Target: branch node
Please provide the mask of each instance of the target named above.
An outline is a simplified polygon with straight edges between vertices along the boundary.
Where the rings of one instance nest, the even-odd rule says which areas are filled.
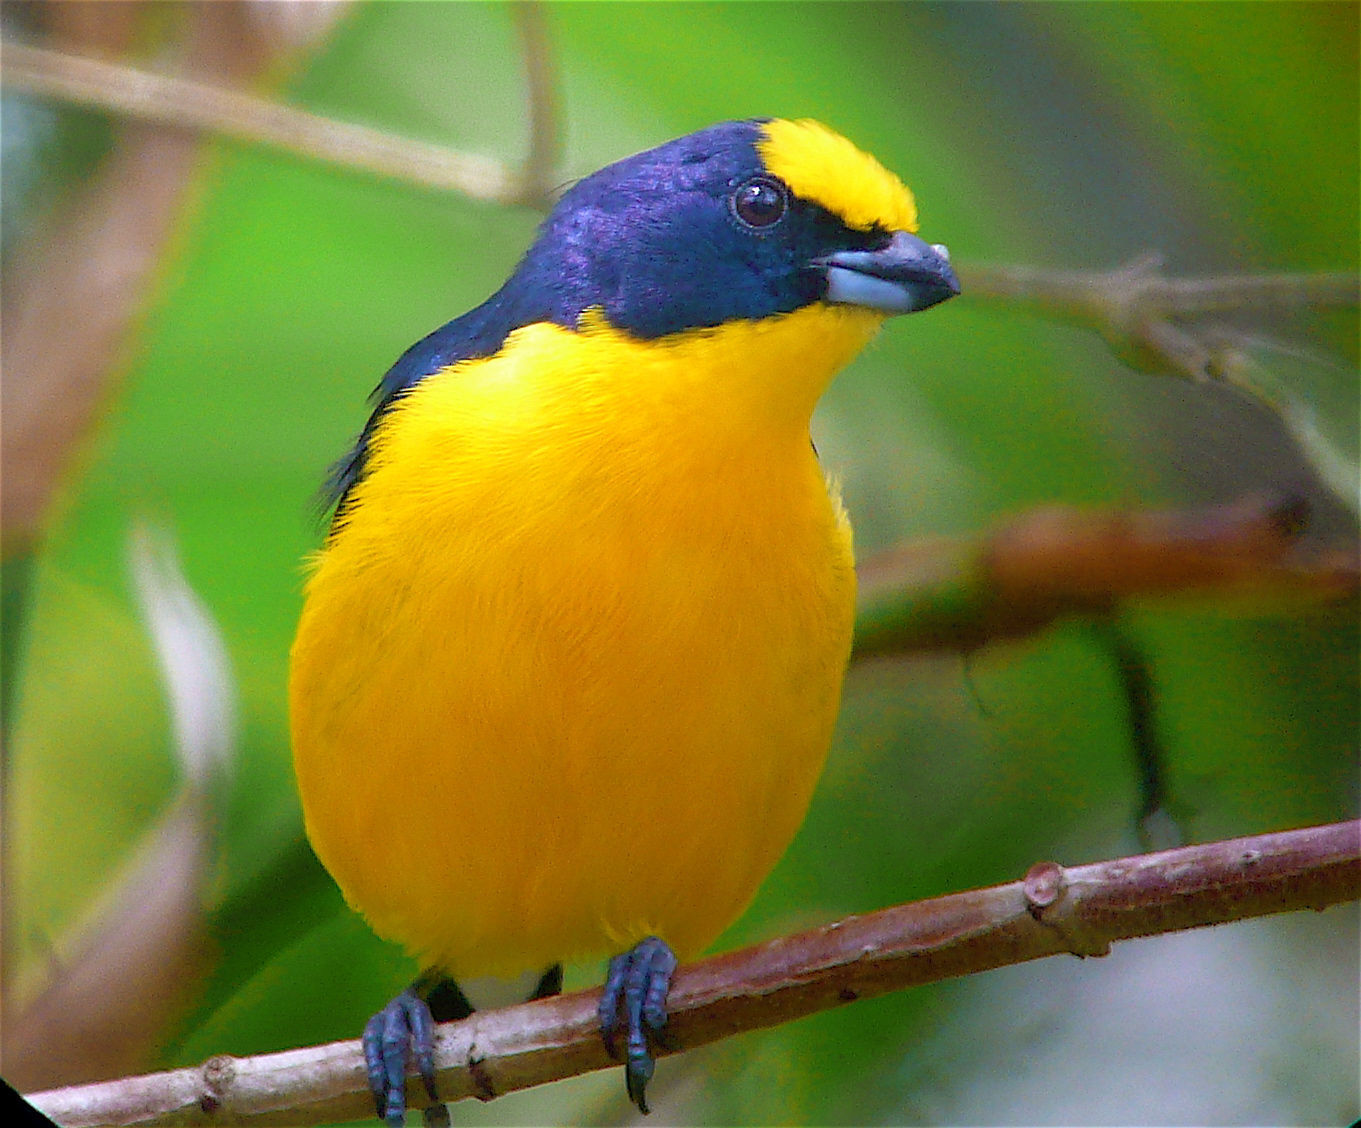
[[[1026,898],[1029,911],[1038,920],[1043,916],[1043,911],[1053,905],[1066,890],[1066,876],[1061,866],[1053,862],[1047,861],[1034,864],[1023,878],[1023,891]]]
[[[1066,871],[1055,862],[1047,861],[1032,866],[1021,883],[1027,910],[1035,921],[1060,937],[1066,950],[1079,958],[1100,957],[1110,954],[1110,938],[1088,928],[1080,916],[1076,899],[1070,895],[1071,888]]]
[[[201,1068],[201,1089],[198,1100],[199,1107],[205,1114],[213,1115],[224,1102],[236,1076],[236,1066],[235,1059],[229,1055],[220,1054],[207,1059]]]

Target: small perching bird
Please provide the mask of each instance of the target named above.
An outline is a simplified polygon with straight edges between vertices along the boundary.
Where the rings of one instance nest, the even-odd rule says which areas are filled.
[[[427,970],[371,1021],[363,1039],[380,1116],[402,1123],[404,1073],[414,1061],[433,1097],[432,1022],[468,1014],[468,981],[528,975],[526,995],[558,991],[562,963],[612,955],[600,1011],[607,1042],[623,1026],[628,1091],[642,1111],[675,960],[696,955],[742,912],[802,821],[828,748],[851,643],[855,587],[849,522],[810,445],[809,421],[821,393],[890,315],[926,309],[959,292],[945,249],[918,239],[915,200],[899,180],[841,136],[816,122],[767,119],[722,123],[613,164],[566,192],[512,276],[492,298],[409,348],[380,383],[370,422],[335,474],[335,520],[308,582],[290,680],[294,760],[309,835],[318,856],[378,934],[402,943]]]

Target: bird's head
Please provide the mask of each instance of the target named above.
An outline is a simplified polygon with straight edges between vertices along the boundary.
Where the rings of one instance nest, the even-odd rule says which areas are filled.
[[[886,315],[925,309],[960,292],[946,250],[918,239],[915,200],[900,180],[843,137],[817,122],[770,119],[722,123],[620,161],[578,182],[560,199],[503,296],[527,318],[573,325],[589,309],[599,309],[612,327],[646,339],[743,320],[758,320],[820,302],[860,307]]]

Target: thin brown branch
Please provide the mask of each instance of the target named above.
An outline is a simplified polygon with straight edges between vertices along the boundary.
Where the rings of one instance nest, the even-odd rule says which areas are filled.
[[[537,183],[499,161],[309,113],[277,102],[212,85],[99,60],[5,41],[0,46],[0,74],[6,87],[161,124],[208,132],[434,189],[459,192],[477,199],[507,204],[522,203],[542,206]]]
[[[1118,510],[1047,506],[1029,510],[982,534],[914,540],[871,556],[858,566],[859,594],[854,655],[857,659],[929,650],[968,651],[996,642],[1032,635],[1065,617],[1104,615],[1130,600],[1196,594],[1258,605],[1303,607],[1355,599],[1361,590],[1361,568],[1352,545],[1299,552],[1297,540],[1307,514],[1297,498],[1248,498],[1232,505],[1168,511]]]
[[[890,908],[696,963],[678,971],[669,999],[668,1053],[690,1049],[739,1033],[778,1025],[818,1011],[903,988],[1063,953],[1101,957],[1117,941],[1288,911],[1323,908],[1361,898],[1361,821],[1224,841],[1070,868],[1042,862],[1017,882]],[[30,1100],[63,1125],[312,1124],[372,1116],[358,1043],[350,1041],[242,1059],[215,1057],[200,1067],[36,1094]],[[611,1066],[597,1029],[595,990],[491,1012],[441,1027],[436,1048],[440,1088],[447,1100],[490,1097]],[[424,1099],[414,1084],[407,1095],[417,1108]]]
[[[1186,316],[1253,308],[1352,307],[1358,305],[1358,277],[1355,273],[1339,272],[1215,276],[1200,278],[1170,278],[1161,274],[1161,257],[1149,254],[1111,271],[1069,271],[1038,267],[972,264],[961,269],[967,276],[967,293],[973,298],[1029,302],[1061,315],[1109,316],[1109,311],[1144,305],[1168,316]]]
[[[959,267],[964,292],[971,298],[1027,304],[1046,314],[1074,320],[1097,329],[1121,353],[1145,364],[1197,380],[1221,378],[1237,364],[1230,340],[1204,338],[1183,324],[1191,318],[1254,309],[1355,308],[1360,300],[1361,280],[1352,272],[1292,273],[1175,278],[1163,275],[1161,257],[1150,253],[1111,271],[1069,271],[1038,267],[973,264]]]
[[[32,233],[6,268],[3,317],[5,326],[4,461],[6,495],[2,521],[6,554],[22,549],[38,537],[58,481],[86,439],[125,362],[127,349],[197,180],[202,138],[194,134],[155,128],[135,119],[119,122],[111,152],[79,188]],[[228,100],[245,97],[235,92],[296,55],[299,36],[259,35],[253,9],[239,5],[201,5],[188,9],[181,35],[165,46],[185,70],[210,80],[213,87],[138,72],[74,54],[0,42],[0,77],[7,86],[39,93],[98,89],[100,83],[134,103],[146,96],[139,79],[164,84],[163,93],[190,87],[209,90]],[[75,41],[85,49],[110,49],[132,37],[136,12],[55,4],[49,12],[70,36],[77,24],[93,37]]]
[[[1341,502],[1356,512],[1358,470],[1353,439],[1339,441],[1338,428],[1347,433],[1351,425],[1342,419],[1329,426],[1318,418],[1305,390],[1279,379],[1261,358],[1265,339],[1215,317],[1249,310],[1285,312],[1313,309],[1355,309],[1361,302],[1361,276],[1354,272],[1289,273],[1188,278],[1165,277],[1160,256],[1150,253],[1112,271],[1064,271],[1033,267],[972,265],[958,268],[964,291],[971,298],[1029,305],[1041,313],[1070,320],[1100,333],[1117,356],[1131,367],[1199,382],[1217,381],[1240,390],[1274,413],[1323,484]]]
[[[530,126],[529,149],[523,171],[524,192],[528,201],[548,201],[555,190],[554,177],[561,163],[563,134],[557,70],[552,52],[544,4],[535,2],[515,4],[513,11],[523,50]]]

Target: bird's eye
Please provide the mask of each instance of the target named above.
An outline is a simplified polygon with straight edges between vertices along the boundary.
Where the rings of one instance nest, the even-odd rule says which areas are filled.
[[[746,181],[738,187],[731,197],[734,214],[744,224],[753,228],[764,228],[773,225],[783,217],[787,208],[787,191],[784,185],[777,180],[767,177],[757,177]]]

